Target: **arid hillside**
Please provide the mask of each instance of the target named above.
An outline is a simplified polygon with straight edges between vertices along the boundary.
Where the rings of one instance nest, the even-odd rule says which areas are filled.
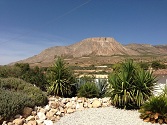
[[[118,42],[113,38],[107,37],[97,37],[95,38],[88,38],[74,44],[67,46],[57,46],[49,48],[43,51],[39,54],[31,57],[24,60],[19,61],[19,63],[28,63],[32,66],[37,66],[35,65],[42,66],[48,66],[52,64],[56,58],[56,57],[60,56],[64,58],[65,61],[71,65],[81,65],[79,66],[86,65],[97,65],[115,63],[126,58],[133,58],[137,60],[149,60],[153,58],[167,59],[167,45],[162,45],[154,46],[146,44],[131,44],[124,46]]]

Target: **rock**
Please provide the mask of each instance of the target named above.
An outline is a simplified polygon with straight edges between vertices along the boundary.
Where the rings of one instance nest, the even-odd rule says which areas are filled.
[[[35,121],[30,121],[26,124],[29,125],[37,125],[37,122]]]
[[[14,116],[15,119],[19,118],[23,118],[22,117],[19,113],[18,115]]]
[[[49,119],[50,120],[56,122],[59,120],[54,116]]]
[[[93,108],[97,108],[101,107],[101,102],[97,99],[93,101],[92,106]]]
[[[23,125],[24,121],[24,119],[23,119],[17,118],[19,119],[16,119],[12,122],[16,125]]]
[[[57,119],[60,120],[60,116],[56,116]]]
[[[51,119],[58,111],[58,109],[51,109],[50,111],[46,113],[46,117],[49,119]]]
[[[65,104],[61,102],[59,103],[59,107],[65,107]]]
[[[32,111],[31,115],[36,116],[37,115],[37,111]]]
[[[7,125],[14,125],[14,123],[10,122],[8,122]]]
[[[92,104],[88,103],[88,108],[92,108],[93,107]]]
[[[66,105],[67,108],[71,108],[72,107],[72,103],[70,102],[69,101]]]
[[[8,125],[6,124],[7,122],[7,121],[3,121],[2,125]]]
[[[86,102],[84,102],[84,108],[87,108],[88,107],[88,103]]]
[[[66,104],[67,103],[67,99],[65,98],[63,98],[61,102],[61,103]]]
[[[62,113],[64,113],[64,109],[61,107],[59,107],[59,111]]]
[[[51,101],[53,102],[49,102],[49,105],[50,107],[55,109],[59,107],[60,104],[59,103],[54,101],[55,102]]]
[[[42,125],[43,121],[44,120],[36,120],[36,121],[38,125]]]
[[[49,97],[48,100],[51,101],[55,101],[56,98],[54,97]]]
[[[50,120],[44,120],[44,124],[47,125],[53,125],[53,122]]]
[[[76,103],[74,103],[71,107],[72,109],[76,109]]]
[[[74,102],[77,100],[75,99],[77,98],[73,97],[72,96],[71,101],[75,101]]]
[[[68,114],[70,114],[74,112],[74,110],[70,108],[68,108],[67,111]]]
[[[23,110],[23,117],[25,118],[30,115],[32,114],[30,113],[34,110],[33,109],[29,107],[25,107]]]
[[[103,99],[102,97],[102,102],[105,103],[109,102],[110,100],[110,98],[108,97],[104,97]]]
[[[46,109],[42,108],[41,108],[39,112],[46,113],[48,111]]]
[[[48,111],[50,110],[50,106],[48,105],[46,105],[44,109]]]
[[[61,112],[59,110],[56,114],[56,115],[61,116]],[[63,111],[64,111],[64,110],[63,109]]]
[[[102,103],[102,107],[108,107],[110,105],[107,103]]]
[[[76,110],[83,110],[84,109],[83,104],[84,103],[77,103],[76,106]]]
[[[29,116],[26,118],[26,122],[27,121],[35,120],[35,117],[33,116]]]
[[[45,120],[46,118],[45,114],[42,112],[38,112],[37,115],[39,118],[39,120]]]
[[[78,98],[77,102],[82,103],[84,103],[85,99],[86,98]]]

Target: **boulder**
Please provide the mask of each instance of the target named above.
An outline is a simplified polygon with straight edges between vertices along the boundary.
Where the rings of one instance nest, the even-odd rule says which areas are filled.
[[[53,125],[53,122],[50,120],[44,120],[44,124],[47,125]]]
[[[43,121],[44,120],[36,120],[37,124],[38,125],[42,125]]]
[[[58,109],[51,109],[50,111],[46,113],[46,117],[49,119],[51,119],[58,111]]]
[[[77,103],[76,106],[76,110],[83,110],[84,109],[83,104],[84,103]]]
[[[64,108],[60,107],[59,106],[59,111],[62,113],[64,113]]]
[[[73,104],[70,102],[69,101],[66,105],[67,108],[71,108]]]
[[[68,108],[67,111],[68,114],[70,114],[74,112],[74,110],[70,108]]]
[[[30,121],[26,124],[29,125],[37,125],[37,122],[35,121]]]
[[[55,109],[59,107],[60,104],[58,102],[52,101],[48,103],[50,104],[49,105],[50,107]]]
[[[56,114],[56,115],[61,116],[62,111],[61,113],[59,110]],[[64,111],[64,110],[63,109],[63,111]]]
[[[92,106],[93,108],[97,108],[101,107],[101,102],[97,99],[93,101]]]
[[[31,113],[33,110],[33,109],[29,107],[25,107],[23,110],[23,114],[22,112],[24,118],[29,117],[27,116],[31,115]]]
[[[26,119],[26,121],[30,121],[35,120],[35,117],[33,116],[28,116]]]
[[[48,105],[46,105],[44,109],[48,111],[50,110],[50,106]]]
[[[37,115],[39,118],[39,120],[45,120],[46,118],[45,113],[41,112],[38,112]]]
[[[17,118],[19,119],[16,119],[12,122],[16,125],[23,125],[24,121],[24,119],[23,119]]]
[[[88,108],[92,108],[93,107],[92,104],[88,103]]]
[[[10,122],[8,122],[7,125],[14,125],[14,123]]]
[[[36,116],[37,115],[37,111],[32,111],[31,115]]]

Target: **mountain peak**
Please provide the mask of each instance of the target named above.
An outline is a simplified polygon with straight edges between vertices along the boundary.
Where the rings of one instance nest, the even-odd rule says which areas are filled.
[[[45,65],[45,66],[52,63],[57,56],[61,56],[68,60],[71,59],[71,60],[76,59],[78,61],[77,59],[81,59],[85,57],[91,58],[96,57],[110,57],[114,55],[127,55],[131,56],[134,55],[151,54],[157,52],[155,53],[159,54],[163,52],[163,55],[166,51],[166,49],[161,50],[163,49],[157,47],[155,48],[154,46],[139,44],[133,44],[125,46],[124,46],[118,42],[113,38],[109,37],[95,37],[91,38],[88,38],[74,44],[67,46],[57,46],[49,48],[43,51],[39,54],[37,55],[24,60],[18,62],[33,64],[31,65]]]
[[[81,41],[85,41],[96,42],[113,42],[117,41],[113,38],[109,37],[94,37],[92,38],[88,38]]]

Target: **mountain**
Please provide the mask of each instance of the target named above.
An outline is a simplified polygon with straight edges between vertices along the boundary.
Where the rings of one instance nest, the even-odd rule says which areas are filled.
[[[135,51],[136,51],[142,55],[163,55],[167,54],[167,45],[165,46],[166,45],[162,46],[164,45],[155,46],[148,44],[129,44],[125,46],[126,48],[131,49]]]
[[[53,62],[57,56],[60,56],[64,58],[68,63],[73,64],[78,64],[83,65],[81,64],[86,64],[90,65],[99,63],[100,64],[114,63],[121,60],[121,59],[132,56],[141,56],[146,54],[147,55],[162,55],[166,54],[167,56],[167,45],[165,46],[154,46],[146,44],[131,44],[124,46],[118,42],[113,38],[107,37],[96,37],[94,38],[88,38],[74,44],[67,46],[57,46],[49,48],[43,51],[39,54],[24,60],[18,61],[18,63],[28,63],[33,66],[37,65],[40,66],[47,66],[53,63]]]

